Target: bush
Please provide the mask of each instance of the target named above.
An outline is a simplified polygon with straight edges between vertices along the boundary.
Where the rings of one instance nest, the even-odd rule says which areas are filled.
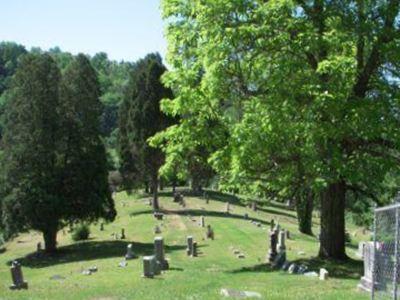
[[[89,226],[86,224],[82,224],[75,228],[75,229],[72,234],[72,239],[75,241],[87,240],[89,238],[90,232]]]

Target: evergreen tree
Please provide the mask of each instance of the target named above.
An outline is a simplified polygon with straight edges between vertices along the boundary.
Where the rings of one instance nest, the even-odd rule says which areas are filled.
[[[71,223],[85,221],[91,222],[101,218],[108,220],[113,220],[116,214],[114,204],[108,184],[108,172],[106,151],[100,136],[100,119],[102,111],[102,105],[99,99],[100,95],[99,83],[95,71],[88,60],[83,54],[79,54],[66,69],[60,85],[61,114],[61,141],[59,142],[60,154],[58,158],[62,167],[60,175],[60,190],[64,199],[63,207],[65,220]]]
[[[137,62],[131,74],[129,85],[126,91],[125,96],[120,108],[119,121],[119,134],[118,138],[119,146],[119,152],[121,159],[121,171],[124,176],[125,183],[128,187],[132,187],[136,185],[146,185],[150,183],[151,190],[153,194],[153,206],[154,210],[159,210],[158,199],[158,185],[159,181],[158,172],[160,167],[163,163],[164,157],[160,150],[150,147],[147,140],[157,132],[164,129],[171,124],[171,119],[169,118],[160,111],[160,101],[164,98],[172,98],[172,93],[170,89],[165,88],[161,82],[161,77],[166,70],[162,63],[161,57],[157,54],[149,54],[143,59]]]
[[[59,96],[58,98],[60,74],[56,64],[49,55],[29,54],[23,57],[14,77],[6,110],[5,127],[3,142],[4,152],[2,158],[1,194],[2,202],[2,216],[1,221],[8,237],[24,230],[33,229],[43,232],[46,250],[54,251],[56,247],[56,234],[62,224],[61,220],[64,212],[64,208],[57,178],[58,171],[57,162],[57,141],[59,126]]]
[[[98,99],[99,91],[96,76],[87,59],[80,54],[67,69],[60,85],[60,73],[54,60],[48,54],[28,54],[23,58],[13,81],[6,112],[6,128],[4,138],[4,152],[2,159],[1,196],[2,224],[8,237],[24,230],[34,229],[43,232],[46,252],[55,252],[57,231],[67,224],[83,221],[92,221],[101,217],[111,221],[116,214],[108,186],[105,149],[99,136],[99,119],[101,112],[101,106]]]

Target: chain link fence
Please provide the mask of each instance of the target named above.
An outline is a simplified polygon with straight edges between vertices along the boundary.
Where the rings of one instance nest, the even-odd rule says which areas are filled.
[[[400,203],[375,209],[374,228],[374,241],[371,248],[371,257],[373,269],[371,275],[370,283],[372,292],[372,299],[400,299],[400,293],[398,291],[400,259],[399,252],[399,227]],[[362,280],[367,281],[369,276],[368,271],[368,262],[369,256],[368,251],[364,250],[364,276]]]

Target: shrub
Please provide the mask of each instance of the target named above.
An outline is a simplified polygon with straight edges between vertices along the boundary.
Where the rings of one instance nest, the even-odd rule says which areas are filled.
[[[77,226],[73,232],[72,235],[72,239],[75,241],[87,240],[89,238],[90,232],[89,226],[86,224],[82,224],[78,226]]]

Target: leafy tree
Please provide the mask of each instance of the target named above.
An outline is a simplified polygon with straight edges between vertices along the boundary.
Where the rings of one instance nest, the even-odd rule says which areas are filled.
[[[138,61],[135,65],[131,75],[128,88],[120,108],[119,121],[118,141],[119,145],[119,152],[121,159],[121,172],[124,176],[126,184],[130,187],[150,183],[151,189],[153,193],[153,206],[154,210],[159,210],[158,197],[158,188],[159,180],[158,171],[164,160],[164,156],[160,150],[149,146],[148,139],[157,132],[162,130],[171,124],[171,120],[161,112],[159,107],[161,99],[166,98],[171,98],[172,94],[171,90],[164,87],[160,80],[166,69],[162,63],[161,57],[157,54],[149,54],[145,58]]]
[[[375,198],[387,172],[398,172],[399,138],[400,130],[398,117],[399,101],[398,77],[399,71],[399,26],[396,18],[399,14],[399,2],[395,0],[375,1],[364,0],[343,2],[318,0],[310,1],[295,0],[218,2],[210,0],[181,1],[163,0],[164,16],[168,22],[169,64],[174,67],[166,76],[167,85],[173,88],[177,98],[171,101],[163,101],[163,111],[183,116],[180,124],[159,135],[158,140],[167,140],[167,163],[171,163],[175,152],[183,152],[197,144],[213,149],[208,159],[218,173],[224,185],[261,188],[283,196],[292,195],[304,199],[304,195],[312,195],[321,208],[321,239],[319,255],[326,258],[345,259],[345,199],[351,192],[371,198]],[[210,122],[215,130],[209,131]]]

